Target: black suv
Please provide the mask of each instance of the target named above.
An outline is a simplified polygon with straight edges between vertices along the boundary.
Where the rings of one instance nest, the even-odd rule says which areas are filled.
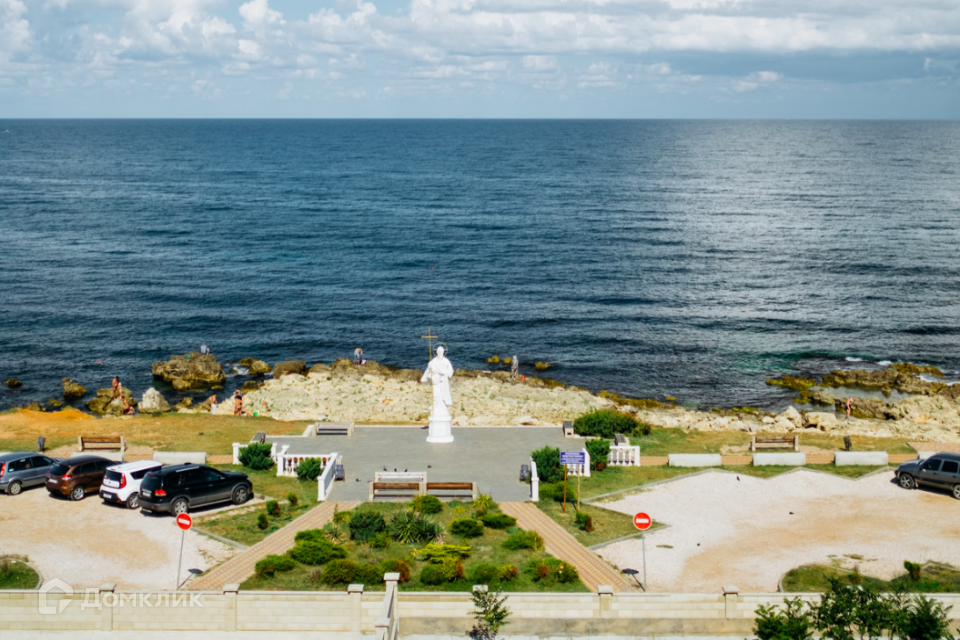
[[[924,460],[911,460],[900,465],[895,472],[900,486],[906,489],[913,489],[919,485],[923,485],[950,490],[955,498],[960,499],[960,454],[954,453],[938,453]]]
[[[194,464],[181,464],[161,468],[146,475],[141,484],[139,496],[139,503],[142,510],[150,512],[171,513],[175,515],[186,513],[195,507],[231,501],[235,504],[242,504],[253,496],[252,484],[246,474],[228,471],[221,471],[207,466]]]

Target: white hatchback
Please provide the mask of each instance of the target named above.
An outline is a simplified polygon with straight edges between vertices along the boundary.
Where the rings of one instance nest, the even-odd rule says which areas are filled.
[[[139,508],[138,496],[141,483],[146,474],[161,467],[161,463],[153,461],[137,461],[124,463],[109,467],[105,472],[104,479],[99,494],[104,502],[124,504],[131,509]]]

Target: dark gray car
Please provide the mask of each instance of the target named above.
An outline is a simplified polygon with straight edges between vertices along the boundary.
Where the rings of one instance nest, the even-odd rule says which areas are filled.
[[[25,488],[44,484],[47,473],[58,460],[38,453],[28,452],[18,452],[0,455],[0,490],[12,495],[17,495]]]
[[[900,465],[895,472],[900,486],[906,489],[912,489],[922,485],[949,490],[956,499],[960,500],[960,454],[943,452],[935,454],[924,460],[914,460],[906,462]]]

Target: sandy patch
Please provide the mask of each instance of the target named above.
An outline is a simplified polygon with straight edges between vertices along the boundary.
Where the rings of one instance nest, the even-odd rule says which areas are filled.
[[[906,491],[893,484],[891,472],[853,480],[805,470],[766,479],[720,472],[711,472],[666,483],[602,506],[629,514],[644,511],[669,527],[647,535],[648,578],[652,592],[716,592],[724,585],[737,585],[743,592],[775,592],[780,577],[787,571],[802,564],[842,562],[849,566],[858,561],[862,573],[887,579],[903,573],[903,560],[954,562],[960,555],[960,541],[955,534],[960,505],[949,494],[924,490]],[[599,554],[621,568],[641,569],[641,542],[632,540],[605,547]]]

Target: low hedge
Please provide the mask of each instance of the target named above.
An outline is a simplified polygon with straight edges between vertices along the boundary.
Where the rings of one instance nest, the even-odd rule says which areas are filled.
[[[290,557],[303,564],[316,566],[325,564],[333,560],[342,559],[346,558],[347,554],[346,550],[341,547],[325,541],[303,541],[295,545],[289,552]]]
[[[255,564],[255,574],[257,578],[269,577],[273,577],[276,572],[283,572],[292,570],[296,566],[295,562],[286,556],[276,555],[269,555],[262,559]]]
[[[484,529],[484,523],[480,521],[470,518],[461,518],[451,521],[450,528],[451,533],[463,537],[471,538],[483,535]]]
[[[503,514],[484,515],[480,519],[484,526],[494,529],[507,529],[517,524],[516,518]]]

